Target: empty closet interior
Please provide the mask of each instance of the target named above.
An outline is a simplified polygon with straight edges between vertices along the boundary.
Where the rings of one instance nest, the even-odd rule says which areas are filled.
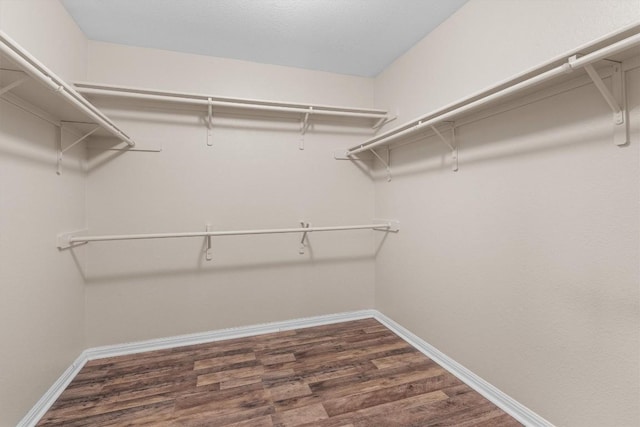
[[[592,426],[640,426],[640,152],[640,4],[635,0],[513,0],[471,0],[461,3],[423,38],[377,73],[365,76],[101,41],[87,36],[69,12],[72,1],[0,0],[0,327],[3,345],[0,355],[0,426],[34,425],[85,362],[103,357],[196,342],[344,321],[353,321],[367,333],[379,333],[374,317],[525,425]],[[302,1],[310,21],[336,1]],[[399,30],[371,21],[383,35]]]

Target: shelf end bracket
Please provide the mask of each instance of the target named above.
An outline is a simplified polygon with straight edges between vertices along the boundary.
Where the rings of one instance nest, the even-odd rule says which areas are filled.
[[[212,98],[208,97],[210,98],[207,98],[208,104],[207,126],[207,146],[213,146],[213,111]]]
[[[310,126],[310,122],[309,120],[310,116],[313,112],[313,106],[309,106],[309,111],[305,113],[303,118],[301,121],[300,132],[301,130],[301,135],[299,143],[299,150],[304,150],[305,135],[308,130]]]
[[[205,259],[210,262],[213,258],[212,245],[212,235],[208,235],[204,238],[206,239],[205,244]],[[206,224],[205,229],[206,232],[210,232],[213,231],[212,228],[211,224]]]
[[[298,253],[301,255],[305,255],[306,242],[308,234],[308,231],[303,231],[303,234],[300,242],[299,249]],[[303,230],[309,228],[311,224],[306,222],[302,220],[299,220],[300,224]]]
[[[71,232],[67,232],[61,233],[57,235],[57,248],[60,250],[64,250],[73,248],[87,244],[88,242],[84,241],[72,242],[70,240],[71,238],[80,236],[84,235],[88,232],[87,228],[82,230],[79,230]]]
[[[60,124],[58,135],[57,165],[56,174],[61,176],[62,172],[62,165],[64,154],[68,151],[100,129],[99,125],[94,124],[94,127],[79,138],[69,144],[65,147],[63,142],[64,136],[64,130],[66,123],[74,123],[62,121]]]
[[[458,171],[458,149],[455,144],[455,127],[453,123],[450,123],[451,135],[451,142],[432,124],[430,127],[440,140],[450,149],[451,153],[452,165],[452,169],[454,172]]]
[[[19,86],[31,78],[26,74],[19,79],[1,88],[0,89],[0,96],[1,96],[6,93]]]
[[[626,95],[624,76],[620,62],[613,62],[613,72],[611,77],[612,91],[608,88],[591,63],[584,66],[585,70],[604,99],[611,109],[613,114],[614,130],[614,143],[620,147],[629,143],[629,129],[627,116]]]
[[[387,158],[386,162],[374,149],[369,149],[369,150],[384,166],[386,170],[387,174],[387,182],[390,182],[392,179],[392,175],[390,165],[390,151],[388,146],[387,148]]]

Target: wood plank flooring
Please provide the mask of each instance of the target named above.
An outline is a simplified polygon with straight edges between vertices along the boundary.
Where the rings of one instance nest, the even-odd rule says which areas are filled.
[[[186,426],[267,427],[309,426],[332,427],[411,426],[520,426],[516,421],[373,319],[366,319],[329,325],[98,360],[88,362],[41,420],[37,426]]]

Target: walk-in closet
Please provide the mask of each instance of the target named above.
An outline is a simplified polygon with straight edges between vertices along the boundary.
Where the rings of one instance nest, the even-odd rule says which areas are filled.
[[[0,427],[55,426],[512,426],[639,427],[640,419],[640,0],[0,0]]]

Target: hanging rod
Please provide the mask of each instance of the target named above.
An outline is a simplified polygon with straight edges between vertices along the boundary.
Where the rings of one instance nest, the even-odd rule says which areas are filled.
[[[42,84],[65,99],[78,110],[85,114],[116,138],[125,142],[132,147],[135,145],[134,141],[122,131],[102,113],[72,87],[65,82],[19,45],[4,32],[0,30],[0,53],[14,62],[25,72],[36,81]]]
[[[265,111],[305,114],[319,116],[332,116],[382,120],[387,119],[387,112],[382,110],[356,108],[320,105],[301,104],[275,101],[239,98],[231,98],[207,95],[148,89],[81,82],[75,83],[77,91],[85,95],[104,96],[163,102],[170,102],[206,106]]]
[[[355,155],[389,143],[423,129],[428,128],[445,121],[451,121],[464,114],[496,101],[560,76],[640,45],[640,33],[628,37],[580,57],[564,58],[562,64],[519,82],[509,84],[531,73],[530,71],[459,101],[441,108],[381,134],[362,143],[348,148],[345,153],[346,156]]]
[[[247,235],[273,234],[294,233],[303,233],[337,231],[357,230],[370,229],[379,231],[396,232],[399,230],[398,221],[388,220],[373,220],[379,222],[371,224],[342,226],[292,228],[274,229],[241,230],[227,231],[210,231],[167,233],[137,234],[107,235],[85,236],[80,236],[75,233],[65,233],[58,235],[58,248],[63,249],[90,242],[105,241],[132,240],[173,238],[204,237],[213,237]]]

